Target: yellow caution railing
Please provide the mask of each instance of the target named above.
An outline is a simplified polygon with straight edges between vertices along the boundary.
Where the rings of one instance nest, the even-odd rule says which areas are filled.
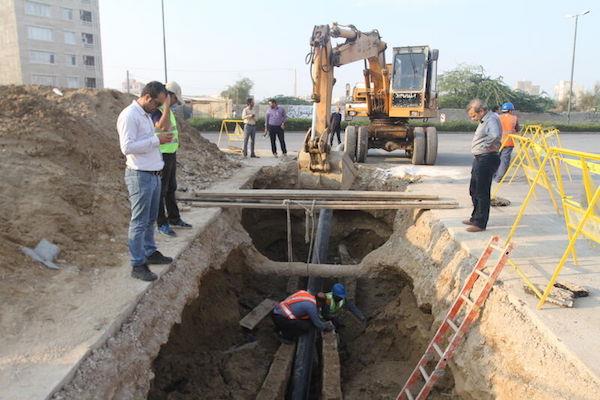
[[[220,146],[220,143],[222,135],[225,135],[229,143],[230,142],[243,142],[244,138],[244,134],[242,126],[243,120],[227,119],[223,119],[221,125],[218,140],[217,146]]]
[[[524,282],[532,289],[539,299],[537,307],[541,308],[552,291],[555,283],[569,257],[573,257],[574,264],[577,264],[576,245],[578,238],[583,237],[595,243],[600,245],[600,187],[595,183],[594,176],[600,177],[600,155],[555,147],[551,147],[540,150],[544,157],[542,162],[537,167],[537,172],[530,184],[530,188],[521,206],[509,233],[506,239],[507,243],[513,239],[530,202],[537,186],[542,186],[548,189],[551,196],[553,192],[558,193],[561,200],[562,212],[565,222],[568,238],[568,243],[543,293],[538,290],[531,282],[525,273],[514,262],[510,262]],[[581,184],[574,184],[569,174],[569,186],[565,184],[561,168],[562,163],[581,170]],[[547,172],[547,168],[551,169],[554,175],[555,185],[548,185],[549,178]],[[572,192],[578,190],[581,195],[577,198]],[[526,159],[531,155],[525,155],[525,163],[530,162]],[[521,143],[532,148],[531,143]],[[527,142],[528,139],[520,138],[520,141]]]

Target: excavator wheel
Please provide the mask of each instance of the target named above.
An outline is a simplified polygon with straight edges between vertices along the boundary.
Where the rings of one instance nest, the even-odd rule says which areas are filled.
[[[437,157],[438,147],[438,142],[437,129],[434,127],[428,127],[425,129],[426,143],[425,164],[430,165],[434,165]]]
[[[357,144],[356,153],[356,161],[359,163],[365,163],[367,158],[368,148],[368,126],[362,126],[358,128]]]
[[[414,139],[413,143],[412,160],[412,165],[422,165],[425,163],[426,145],[425,131],[423,127],[415,127],[413,133]]]
[[[344,142],[344,152],[350,157],[352,161],[356,161],[356,157],[357,137],[356,127],[350,125],[345,129]]]

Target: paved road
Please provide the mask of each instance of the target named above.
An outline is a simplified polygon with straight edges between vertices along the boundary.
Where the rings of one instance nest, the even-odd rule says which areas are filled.
[[[455,133],[440,133],[437,165],[444,166],[469,166],[473,160],[470,154],[470,144],[472,137],[472,133],[460,132]],[[600,133],[573,133],[569,134],[563,133],[561,139],[563,146],[571,149],[590,152],[600,152]],[[386,163],[394,165],[410,164],[409,160],[403,157],[403,151],[397,151],[390,153],[380,150],[369,150],[368,163]],[[305,133],[301,132],[286,132],[286,142],[289,152],[296,152],[300,149]],[[256,150],[260,156],[271,156],[270,141],[257,132]],[[219,134],[215,132],[201,134],[212,142],[217,143]],[[223,136],[220,147],[227,148],[227,142]],[[233,142],[234,146],[241,147],[241,142]]]

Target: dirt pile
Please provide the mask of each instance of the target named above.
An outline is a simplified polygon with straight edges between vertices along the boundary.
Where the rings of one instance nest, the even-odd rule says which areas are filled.
[[[3,178],[0,182],[0,276],[0,282],[6,284],[24,277],[37,269],[19,252],[19,246],[33,246],[43,237],[58,244],[62,248],[61,262],[83,267],[112,265],[119,260],[114,255],[126,252],[125,241],[129,215],[129,207],[123,179],[124,156],[120,153],[116,128],[116,119],[121,110],[131,102],[133,97],[114,90],[66,90],[63,96],[55,95],[50,88],[31,86],[0,86],[3,96],[0,100],[0,168]],[[180,187],[190,190],[203,187],[214,181],[230,175],[237,165],[185,123],[181,136],[182,150],[178,155],[180,167],[178,178]]]

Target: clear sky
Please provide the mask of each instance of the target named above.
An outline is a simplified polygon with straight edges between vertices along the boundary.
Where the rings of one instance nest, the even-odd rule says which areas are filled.
[[[282,0],[164,0],[166,21],[168,78],[180,82],[184,95],[215,95],[237,79],[248,77],[256,83],[253,93],[258,99],[279,94],[292,95],[294,90],[294,69],[297,69],[298,95],[308,95],[311,90],[309,71],[304,62],[313,26],[328,23],[353,24],[363,31],[377,29],[388,44],[388,63],[392,47],[427,44],[440,50],[439,73],[451,69],[462,63],[482,65],[493,76],[502,76],[511,87],[519,80],[530,80],[552,95],[554,86],[559,80],[569,80],[574,22],[564,16],[592,9],[591,13],[579,19],[574,82],[590,89],[600,78],[600,3],[596,0],[506,0],[498,2],[462,0],[311,0],[290,1]],[[160,0],[99,0],[105,86],[120,89],[128,69],[132,78],[146,82],[150,80],[164,80]],[[336,96],[342,95],[345,84],[362,81],[362,62],[336,69]]]

